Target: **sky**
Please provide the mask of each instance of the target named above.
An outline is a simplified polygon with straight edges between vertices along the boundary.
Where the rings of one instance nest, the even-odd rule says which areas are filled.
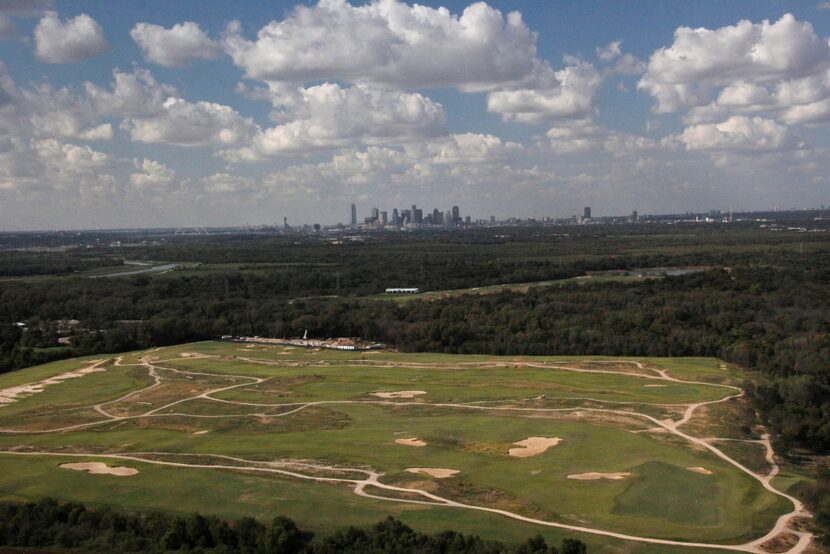
[[[357,204],[360,219],[374,207],[388,211],[413,205],[445,211],[455,204],[473,218],[568,217],[591,205],[594,216],[698,211],[809,208],[830,203],[830,1],[748,0],[679,2],[514,0],[480,2],[375,0],[264,1],[142,0],[123,2],[40,0],[0,0],[0,231],[24,230],[256,225],[348,222],[350,203]]]

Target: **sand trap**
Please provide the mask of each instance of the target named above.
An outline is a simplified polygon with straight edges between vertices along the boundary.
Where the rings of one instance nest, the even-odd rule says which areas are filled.
[[[8,388],[0,390],[0,408],[4,405],[14,403],[19,399],[43,392],[46,386],[58,384],[68,379],[79,378],[91,373],[107,371],[105,367],[99,367],[105,360],[95,360],[89,366],[74,371],[68,372],[37,382]]]
[[[185,358],[197,358],[208,357],[204,354],[203,354],[195,352],[183,352],[179,354],[179,356]]]
[[[713,473],[712,471],[706,468],[698,466],[695,466],[691,467],[686,467],[685,469],[689,471],[706,475],[712,475]]]
[[[598,480],[602,479],[613,480],[620,480],[631,475],[630,473],[626,472],[600,473],[598,472],[587,472],[589,473],[573,474],[567,476],[568,479],[577,480]]]
[[[422,447],[427,445],[426,441],[416,438],[403,438],[401,439],[396,439],[394,442],[395,444],[407,446]]]
[[[665,387],[668,385],[660,384],[647,384],[642,386],[646,387],[650,387],[652,388],[659,387]]]
[[[209,433],[209,430],[200,430],[202,431],[198,431],[191,433],[194,435],[203,435]]]
[[[426,391],[414,390],[405,390],[407,391],[385,392],[376,392],[371,394],[381,398],[387,399],[404,398],[413,398],[419,395],[426,394]]]
[[[524,458],[534,456],[541,454],[551,447],[558,445],[563,440],[560,438],[530,437],[521,441],[513,442],[520,448],[512,448],[507,451],[510,456]]]
[[[408,468],[404,471],[412,473],[422,473],[427,474],[435,478],[446,478],[451,477],[460,472],[457,470],[441,468]]]
[[[109,467],[107,464],[99,462],[78,462],[74,463],[68,463],[60,464],[59,467],[78,471],[86,471],[91,474],[96,474],[122,476],[131,476],[139,473],[138,469],[126,467]]]

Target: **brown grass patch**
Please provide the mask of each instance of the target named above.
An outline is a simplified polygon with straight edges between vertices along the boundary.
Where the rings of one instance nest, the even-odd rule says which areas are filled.
[[[784,532],[760,545],[761,549],[767,552],[774,553],[783,553],[789,551],[798,541],[798,536],[792,533]]]
[[[759,439],[760,435],[753,425],[757,418],[748,400],[744,397],[732,399],[726,402],[699,407],[690,421],[683,427],[684,431],[694,436],[709,437],[721,437],[741,439]]]

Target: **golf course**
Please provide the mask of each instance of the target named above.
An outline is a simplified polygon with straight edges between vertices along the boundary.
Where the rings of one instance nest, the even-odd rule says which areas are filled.
[[[779,467],[769,439],[744,400],[742,371],[715,358],[531,357],[340,351],[218,341],[66,360],[0,375],[0,500],[31,500],[48,497],[127,509],[210,514],[225,518],[288,516],[309,529],[323,531],[373,523],[391,515],[422,532],[450,529],[515,543],[540,532],[548,541],[576,536],[594,552],[803,552],[811,537],[801,524],[808,513],[789,491],[802,478]]]

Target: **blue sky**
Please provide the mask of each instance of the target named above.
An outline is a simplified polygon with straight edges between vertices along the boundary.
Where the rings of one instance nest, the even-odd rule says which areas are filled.
[[[417,204],[444,210],[455,203],[474,217],[563,217],[591,204],[598,215],[696,210],[804,207],[830,203],[827,154],[830,147],[830,5],[818,1],[646,2],[423,2],[418,6],[397,0],[370,2],[128,2],[0,0],[0,227],[9,229],[251,224],[280,222],[284,216],[297,223],[345,221],[352,200],[365,212]]]

